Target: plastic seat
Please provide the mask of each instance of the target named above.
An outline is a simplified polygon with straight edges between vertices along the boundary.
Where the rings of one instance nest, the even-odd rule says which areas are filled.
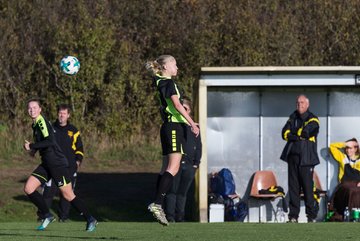
[[[327,197],[327,191],[323,189],[319,178],[317,173],[316,172],[315,170],[313,173],[313,180],[316,188],[319,192],[320,197]]]
[[[321,184],[320,179],[316,171],[314,169],[313,176],[314,185],[316,188],[316,190],[320,199],[319,205],[322,205],[324,210],[327,211],[327,206],[328,200],[327,191],[323,189]],[[304,195],[302,189],[300,195],[300,196],[302,200],[304,199]],[[321,199],[325,199],[324,200],[322,203]],[[319,207],[320,209],[320,206]]]
[[[263,189],[267,189],[272,186],[278,186],[277,181],[275,175],[272,171],[268,170],[261,170],[263,171],[259,171],[255,172],[254,176],[250,193],[250,197],[257,198],[270,199],[274,199],[278,197],[282,197],[282,195],[280,194],[261,194],[260,195],[259,190]]]
[[[320,198],[321,197],[325,197],[326,199],[327,195],[327,191],[323,189],[321,184],[320,179],[317,174],[315,170],[313,173],[313,178],[314,184],[316,188],[319,193]],[[300,196],[303,198],[304,195],[303,192],[302,190]]]
[[[253,179],[249,197],[249,207],[250,205],[250,199],[255,199],[261,201],[258,203],[259,207],[266,203],[263,202],[271,202],[278,198],[282,198],[283,197],[283,195],[279,193],[269,194],[261,194],[258,192],[262,189],[267,189],[271,187],[272,186],[278,186],[277,181],[275,175],[272,171],[268,170],[264,170],[260,171],[256,171],[253,176]],[[267,220],[271,220],[274,216],[276,221],[276,211],[273,206],[271,204],[266,207],[271,209],[272,216],[268,216],[267,214],[266,219]],[[261,223],[263,218],[263,215],[260,207],[259,211],[259,223]],[[282,203],[284,200],[282,199]]]

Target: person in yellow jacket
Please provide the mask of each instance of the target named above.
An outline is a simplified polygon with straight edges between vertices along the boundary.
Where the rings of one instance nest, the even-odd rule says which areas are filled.
[[[338,181],[341,182],[344,176],[346,164],[353,169],[360,171],[360,156],[359,145],[356,138],[351,138],[353,139],[350,139],[345,142],[335,142],[330,144],[330,151],[333,157],[338,163],[339,164]],[[352,175],[349,173],[347,173],[347,175]]]
[[[336,188],[330,202],[329,212],[333,215],[329,216],[329,221],[342,221],[344,220],[349,221],[350,218],[344,217],[344,212],[347,207],[350,211],[354,208],[360,207],[360,157],[359,146],[358,142],[355,137],[344,142],[331,143],[330,147],[330,151],[333,157],[339,164],[339,171],[338,175],[339,183]]]

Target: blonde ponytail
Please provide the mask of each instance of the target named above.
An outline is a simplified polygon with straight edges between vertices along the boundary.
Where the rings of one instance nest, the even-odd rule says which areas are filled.
[[[145,67],[147,71],[148,71],[153,75],[161,74],[163,69],[163,65],[168,61],[176,58],[172,57],[174,56],[168,55],[160,55],[156,60],[152,61],[148,61],[145,63]]]

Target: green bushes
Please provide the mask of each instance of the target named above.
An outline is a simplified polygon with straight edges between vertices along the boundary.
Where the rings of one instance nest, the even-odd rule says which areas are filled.
[[[359,31],[360,19],[359,15],[360,3],[354,0],[344,1],[323,0],[315,1],[264,1],[260,0],[246,1],[189,0],[169,1],[138,0],[134,1],[70,1],[32,1],[22,0],[12,1],[0,0],[0,105],[0,120],[6,125],[14,125],[23,127],[27,124],[25,104],[27,99],[36,96],[42,98],[44,114],[51,120],[56,119],[56,105],[61,102],[69,103],[73,106],[72,122],[80,128],[87,139],[98,133],[124,148],[140,145],[158,146],[158,132],[160,119],[151,80],[146,74],[143,67],[144,62],[161,54],[172,54],[177,58],[179,69],[178,81],[188,96],[192,96],[194,83],[198,80],[201,66],[334,65],[358,65],[360,61],[359,54],[360,36]],[[59,72],[58,64],[63,55],[76,55],[81,63],[80,73],[73,77],[65,76]]]

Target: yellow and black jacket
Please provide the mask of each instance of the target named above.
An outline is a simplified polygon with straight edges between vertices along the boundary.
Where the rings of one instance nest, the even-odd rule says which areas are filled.
[[[359,158],[358,156],[356,160],[352,160],[346,155],[344,150],[346,146],[346,142],[335,142],[330,144],[330,151],[334,159],[337,161],[339,165],[338,180],[340,182],[344,176],[345,170],[347,166],[358,171],[359,173],[360,169],[360,156]],[[352,169],[348,169],[348,171],[350,170]]]
[[[287,143],[282,153],[280,158],[287,162],[288,154],[298,154],[300,157],[300,162],[302,166],[312,166],[316,165],[320,163],[319,158],[317,152],[317,137],[319,130],[319,118],[312,113],[308,111],[300,116],[296,110],[295,112],[291,114],[288,120],[282,130],[282,138],[287,141]]]
[[[184,150],[185,154],[182,157],[181,163],[187,163],[187,164],[199,166],[202,154],[202,146],[200,134],[196,137],[194,133],[191,131],[191,127],[187,125],[186,126],[186,141],[184,145]]]
[[[55,132],[55,137],[58,144],[65,155],[69,162],[69,167],[72,173],[77,171],[77,161],[82,162],[83,158],[83,146],[80,134],[80,132],[76,127],[69,123],[65,126],[60,125],[58,120],[53,123],[53,125]]]

